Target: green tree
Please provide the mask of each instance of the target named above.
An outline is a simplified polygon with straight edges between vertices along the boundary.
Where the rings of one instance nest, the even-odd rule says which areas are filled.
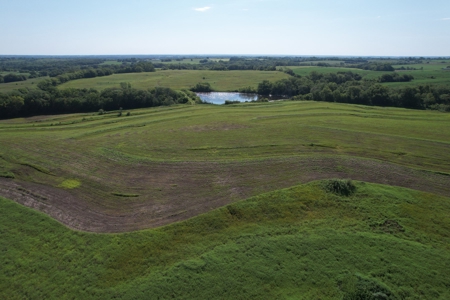
[[[268,95],[272,93],[272,90],[273,86],[271,82],[267,80],[264,80],[264,81],[258,84],[258,90],[257,88],[258,94],[263,95]]]

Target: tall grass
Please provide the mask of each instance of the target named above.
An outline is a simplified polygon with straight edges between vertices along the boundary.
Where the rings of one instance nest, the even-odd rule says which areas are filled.
[[[326,192],[322,189],[323,183],[317,182],[258,196],[211,212],[186,221],[157,229],[124,234],[91,234],[71,231],[44,215],[4,199],[0,200],[1,215],[0,222],[1,241],[0,246],[0,297],[8,299],[52,299],[56,298],[123,299],[231,299],[291,299],[367,299],[368,295],[389,296],[385,299],[449,299],[448,279],[450,275],[449,221],[450,199],[405,189],[356,182],[357,191],[348,197]],[[389,232],[383,227],[386,220],[395,221],[404,231]]]

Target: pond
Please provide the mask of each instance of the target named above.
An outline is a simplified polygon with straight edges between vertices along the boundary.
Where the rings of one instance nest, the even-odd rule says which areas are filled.
[[[240,93],[234,92],[197,92],[199,93],[195,93],[198,95],[202,101],[215,104],[224,104],[226,100],[237,101],[241,102],[257,100],[259,95],[255,94]]]
[[[225,92],[196,92],[197,95],[202,101],[214,104],[224,104],[226,100],[244,102],[249,101],[255,101],[262,98],[265,98],[269,100],[275,100],[288,99],[288,96],[277,96],[271,95],[265,96],[252,93]]]

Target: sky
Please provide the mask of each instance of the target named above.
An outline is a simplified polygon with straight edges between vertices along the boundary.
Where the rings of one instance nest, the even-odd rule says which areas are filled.
[[[354,0],[243,0],[237,1],[201,0],[168,0],[162,1],[114,0],[0,0],[0,55],[109,55],[168,54],[302,55],[385,56],[450,56],[450,0],[419,1],[415,0],[380,0],[376,1]]]

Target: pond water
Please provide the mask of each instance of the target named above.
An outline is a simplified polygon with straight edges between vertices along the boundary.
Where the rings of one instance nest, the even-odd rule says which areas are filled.
[[[209,103],[218,104],[224,104],[226,100],[237,101],[243,102],[248,101],[257,100],[259,95],[255,94],[240,93],[234,92],[209,92],[205,93],[197,92],[199,93],[195,93],[200,97],[201,100]]]

